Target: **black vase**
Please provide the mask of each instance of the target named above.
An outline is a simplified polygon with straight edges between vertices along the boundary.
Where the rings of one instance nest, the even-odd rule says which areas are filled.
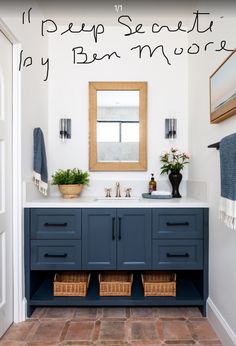
[[[175,198],[180,198],[182,197],[179,192],[179,186],[182,179],[182,174],[177,170],[171,170],[171,173],[169,175],[169,179],[171,183],[172,187],[172,197]]]

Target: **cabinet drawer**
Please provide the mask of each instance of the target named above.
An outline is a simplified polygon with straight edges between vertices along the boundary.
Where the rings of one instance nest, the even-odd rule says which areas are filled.
[[[174,270],[181,269],[203,269],[203,240],[153,240],[153,269],[170,269]]]
[[[203,210],[195,208],[187,208],[183,209],[179,208],[177,209],[153,209],[153,237],[161,239],[180,239],[203,238]]]
[[[81,239],[81,209],[45,209],[41,209],[32,209],[31,214],[31,238],[34,239]]]
[[[52,270],[63,270],[68,269],[77,270],[81,269],[81,241],[79,240],[45,240],[31,240],[31,269],[35,269]]]

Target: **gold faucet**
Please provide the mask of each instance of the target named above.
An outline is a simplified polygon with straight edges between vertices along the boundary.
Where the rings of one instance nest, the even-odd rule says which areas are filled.
[[[120,190],[120,183],[118,182],[116,182],[116,197],[121,197]]]
[[[105,188],[106,196],[104,197],[108,197],[106,198],[111,197],[111,193],[112,189],[110,188]]]
[[[128,188],[125,190],[126,194],[125,197],[130,198],[131,196],[131,192],[132,188]]]

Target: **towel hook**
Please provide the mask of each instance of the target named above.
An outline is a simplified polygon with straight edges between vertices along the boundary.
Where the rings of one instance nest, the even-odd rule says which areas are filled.
[[[220,148],[220,142],[215,142],[217,143],[214,143],[210,145],[208,145],[208,148],[216,148],[218,151]]]

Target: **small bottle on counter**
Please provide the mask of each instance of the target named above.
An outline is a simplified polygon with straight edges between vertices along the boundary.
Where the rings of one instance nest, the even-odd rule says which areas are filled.
[[[152,172],[151,176],[151,180],[149,182],[149,194],[153,193],[152,192],[152,191],[156,191],[156,184],[157,186],[155,179],[154,180],[154,175]]]

